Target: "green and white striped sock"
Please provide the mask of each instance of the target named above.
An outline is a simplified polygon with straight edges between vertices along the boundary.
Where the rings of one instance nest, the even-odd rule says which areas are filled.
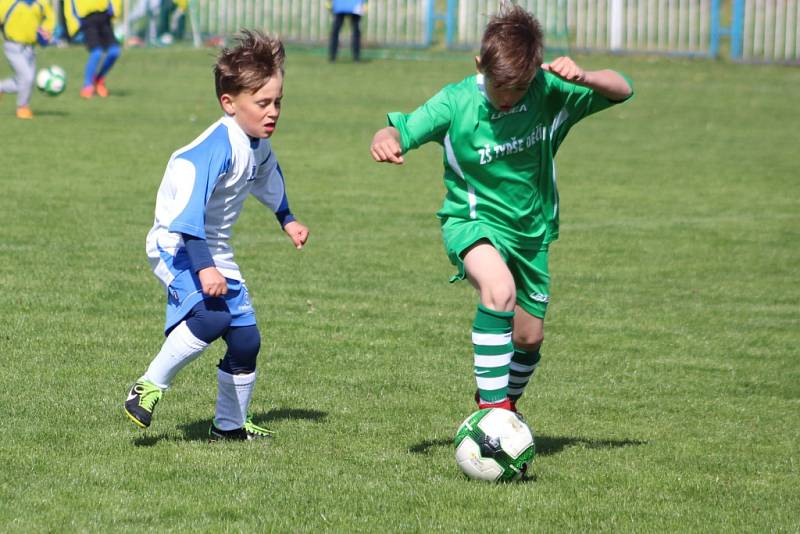
[[[491,310],[479,304],[473,325],[472,338],[474,350],[474,372],[480,397],[483,401],[492,403],[506,400],[509,380],[509,365],[513,353],[512,334],[512,324],[514,312],[505,312]]]
[[[527,352],[522,350],[516,349],[510,363],[509,372],[509,376],[508,395],[511,400],[515,401],[520,398],[523,393],[525,388],[536,369],[541,358],[540,352]]]

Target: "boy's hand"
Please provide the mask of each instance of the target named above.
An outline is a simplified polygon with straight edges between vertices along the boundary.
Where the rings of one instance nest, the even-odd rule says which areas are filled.
[[[197,272],[203,293],[212,297],[218,297],[226,294],[228,290],[227,282],[224,276],[214,267],[208,267]]]
[[[541,68],[554,74],[565,80],[595,90],[610,100],[618,102],[626,99],[632,95],[632,88],[626,79],[618,73],[609,69],[586,71],[581,68],[569,57],[561,56],[548,64],[542,63]]]
[[[285,225],[283,229],[290,238],[297,249],[302,249],[308,238],[309,232],[306,226],[297,221],[291,221]]]
[[[43,46],[47,45],[51,42],[52,38],[52,33],[41,27],[37,29],[37,43]]]
[[[387,127],[380,130],[374,135],[370,149],[373,159],[377,162],[388,162],[398,164],[404,164],[404,159],[402,156],[402,148],[400,144],[400,135],[398,130],[393,127]]]
[[[540,66],[543,70],[548,71],[569,82],[580,84],[586,80],[586,72],[581,68],[570,58],[566,56],[561,56],[549,63],[544,63]]]

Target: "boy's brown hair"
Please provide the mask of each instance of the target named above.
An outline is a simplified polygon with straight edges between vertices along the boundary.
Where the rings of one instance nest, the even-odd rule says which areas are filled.
[[[497,15],[491,18],[484,32],[481,43],[480,56],[481,71],[498,88],[506,88],[530,83],[543,60],[543,34],[541,26],[535,17],[519,6],[510,3],[504,3]]]
[[[214,69],[216,92],[218,100],[224,93],[234,96],[245,91],[255,93],[273,76],[278,72],[283,73],[284,69],[285,51],[282,42],[278,39],[267,36],[257,31],[252,31],[243,29],[237,38],[238,44],[232,48],[226,48],[221,51]]]

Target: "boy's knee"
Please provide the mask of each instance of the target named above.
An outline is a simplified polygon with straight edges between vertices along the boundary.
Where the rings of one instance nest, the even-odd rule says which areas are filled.
[[[24,86],[33,85],[35,78],[35,73],[34,69],[29,71],[24,71],[17,73],[16,77],[20,85]]]
[[[229,350],[236,358],[244,360],[251,360],[254,362],[260,350],[260,333],[254,325],[253,327],[236,328],[231,330],[230,334],[226,338]]]
[[[484,305],[491,309],[499,311],[513,311],[515,306],[516,298],[515,287],[503,284],[499,284],[482,291],[482,300]]]
[[[107,59],[115,59],[119,57],[121,53],[121,47],[118,45],[112,45],[107,49],[106,54]]]
[[[190,313],[186,321],[189,328],[194,336],[209,344],[223,335],[229,328],[231,323],[232,317],[225,301],[221,298],[214,298],[204,300],[196,305]]]
[[[513,344],[515,349],[527,352],[536,352],[541,348],[544,338],[543,332],[517,332],[515,331],[513,335]]]
[[[255,371],[257,358],[260,348],[260,334],[256,326],[250,326],[248,327],[241,327],[231,328],[225,336],[225,340],[228,346],[228,349],[224,357],[219,364],[220,369],[230,374],[248,374]]]

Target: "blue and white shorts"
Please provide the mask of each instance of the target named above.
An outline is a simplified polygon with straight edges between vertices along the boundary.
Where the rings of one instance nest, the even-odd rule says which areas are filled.
[[[169,331],[182,321],[193,307],[204,299],[211,298],[202,293],[200,281],[196,274],[188,270],[181,270],[167,288],[167,295],[165,333]],[[232,317],[231,326],[237,327],[244,326],[251,326],[256,324],[255,314],[251,304],[247,288],[243,281],[226,278],[228,287],[228,293],[222,296],[227,305]]]

